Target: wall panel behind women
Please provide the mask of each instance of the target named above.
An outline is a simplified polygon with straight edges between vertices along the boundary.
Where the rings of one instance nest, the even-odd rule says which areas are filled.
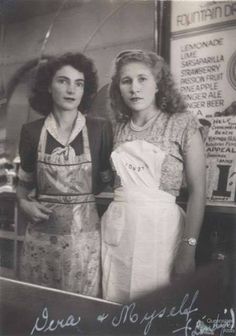
[[[84,1],[80,0],[72,1],[53,1],[54,5],[50,7],[47,13],[47,1],[37,0],[33,2],[21,0],[16,3],[12,3],[12,7],[5,12],[4,23],[4,49],[0,56],[1,69],[4,73],[4,84],[8,102],[4,110],[1,114],[1,118],[6,120],[2,127],[6,129],[6,154],[11,160],[16,154],[17,144],[19,137],[19,132],[22,123],[36,117],[33,112],[28,113],[27,91],[23,84],[19,89],[15,89],[21,82],[20,78],[16,78],[17,73],[22,75],[21,70],[27,63],[46,55],[59,54],[70,51],[81,51],[95,60],[99,75],[100,89],[108,83],[110,72],[111,61],[118,52],[126,48],[137,48],[154,49],[154,23],[155,1],[138,1],[134,0],[128,1],[112,1],[108,0],[94,1]],[[27,112],[23,112],[24,105]]]

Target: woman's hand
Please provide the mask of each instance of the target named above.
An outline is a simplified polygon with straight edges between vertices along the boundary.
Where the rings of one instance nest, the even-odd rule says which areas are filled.
[[[22,210],[24,212],[31,222],[38,223],[42,222],[40,221],[48,220],[50,215],[52,212],[53,211],[49,209],[43,205],[36,201],[30,201],[25,199],[21,199],[19,203],[20,207]]]
[[[184,242],[181,242],[175,261],[174,266],[174,272],[173,277],[178,277],[182,275],[187,273],[194,272],[195,268],[195,247],[191,246]]]

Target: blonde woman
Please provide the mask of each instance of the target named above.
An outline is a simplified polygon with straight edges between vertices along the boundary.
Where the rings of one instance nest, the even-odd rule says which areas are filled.
[[[118,123],[115,132],[113,151],[111,157],[112,164],[116,174],[115,179],[114,200],[110,205],[102,220],[102,257],[103,279],[103,297],[109,300],[121,302],[126,302],[146,293],[169,283],[173,275],[190,272],[194,270],[195,251],[203,216],[205,197],[205,174],[204,151],[198,120],[190,113],[186,111],[185,104],[176,89],[168,67],[162,58],[154,53],[140,50],[128,50],[119,54],[115,60],[114,69],[110,87],[110,95],[112,106],[116,114]],[[183,171],[186,175],[189,194],[186,216],[175,201],[181,187]]]

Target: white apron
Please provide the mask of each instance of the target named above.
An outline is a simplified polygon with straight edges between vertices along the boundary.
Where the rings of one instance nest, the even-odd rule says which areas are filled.
[[[102,219],[102,256],[103,278],[103,297],[108,300],[120,302],[126,302],[166,284],[170,281],[173,262],[177,251],[184,222],[183,211],[176,205],[174,196],[159,189],[162,164],[166,154],[156,146],[143,140],[136,140],[124,143],[114,150],[111,157],[116,172],[120,179],[121,187],[115,189],[114,200],[109,206]]]

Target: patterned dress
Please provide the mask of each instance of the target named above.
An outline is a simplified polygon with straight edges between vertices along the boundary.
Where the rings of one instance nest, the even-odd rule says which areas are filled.
[[[29,223],[27,229],[24,241],[22,260],[20,270],[22,280],[33,283],[92,296],[98,296],[100,289],[101,270],[100,265],[100,223],[92,190],[92,160],[87,126],[85,117],[79,113],[67,146],[63,144],[57,131],[56,123],[52,113],[47,117],[42,128],[37,149],[37,157],[36,170],[32,172],[27,172],[22,168],[27,167],[27,158],[30,154],[30,150],[25,150],[24,145],[25,141],[21,140],[21,168],[19,178],[25,182],[35,176],[37,201],[53,211],[49,219],[37,224]],[[104,124],[100,122],[103,129],[100,134],[105,131]],[[80,142],[81,152],[78,151],[78,141]],[[95,140],[102,144],[101,137]],[[101,147],[99,154],[103,153]]]
[[[170,281],[173,264],[178,248],[184,226],[184,213],[177,205],[175,201],[182,183],[184,167],[184,157],[188,149],[192,137],[199,128],[198,120],[188,112],[171,115],[162,112],[143,127],[137,127],[130,122],[124,125],[118,125],[115,135],[114,148],[111,156],[113,167],[116,173],[116,179],[114,195],[114,200],[110,205],[102,220],[102,257],[103,279],[103,297],[108,300],[122,302],[128,301],[166,284]]]

